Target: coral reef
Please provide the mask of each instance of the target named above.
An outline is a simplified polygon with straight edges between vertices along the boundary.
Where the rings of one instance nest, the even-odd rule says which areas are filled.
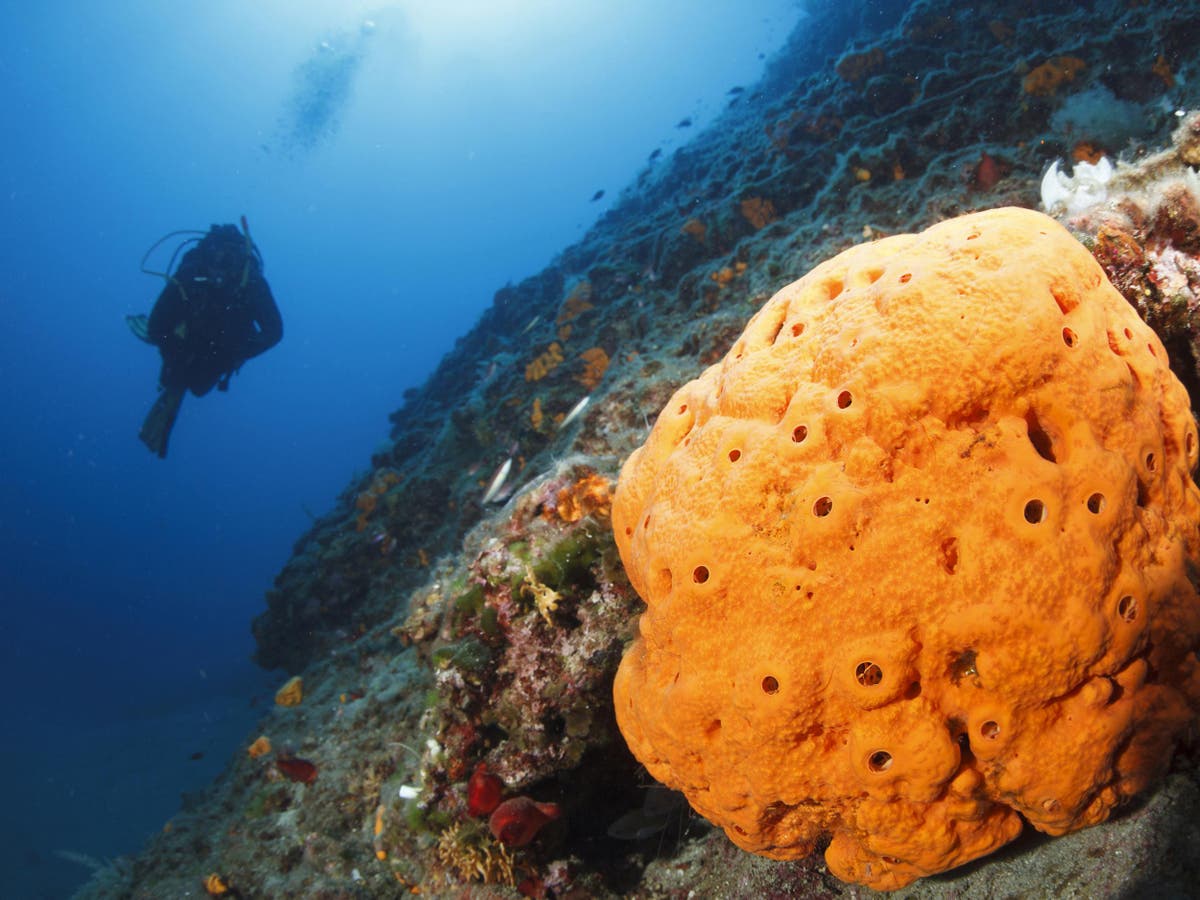
[[[744,852],[650,779],[626,749],[615,724],[609,684],[642,606],[620,566],[606,519],[619,463],[640,444],[676,388],[727,354],[749,318],[783,285],[846,247],[923,227],[976,208],[1037,204],[1041,177],[1053,158],[1069,161],[1085,142],[1119,160],[1107,203],[1119,203],[1121,173],[1128,164],[1155,185],[1155,159],[1164,172],[1200,162],[1192,143],[1155,153],[1180,124],[1174,110],[1200,106],[1200,11],[1180,4],[1042,2],[953,5],[943,0],[817,0],[760,82],[734,94],[715,124],[673,152],[651,153],[645,168],[586,234],[537,275],[498,290],[492,305],[391,417],[391,432],[329,510],[297,542],[253,626],[259,664],[305,677],[303,704],[286,708],[265,702],[263,720],[205,796],[186,806],[137,858],[99,872],[83,897],[195,897],[210,873],[243,896],[391,897],[417,890],[425,896],[516,897],[849,896],[818,857],[780,863]],[[1036,895],[1047,885],[1080,895],[1190,892],[1200,874],[1200,799],[1191,755],[1183,753],[1161,789],[1105,823],[1048,842],[1024,835],[983,863],[902,888],[901,897]],[[1098,218],[1071,225],[1090,248],[1105,247],[1119,265],[1104,264],[1129,300],[1147,287],[1132,249],[1155,256],[1164,302],[1190,277],[1189,216],[1161,194],[1128,190],[1147,213],[1096,241]],[[521,797],[562,810],[522,847],[505,847],[468,803],[471,776],[482,762],[500,783],[498,804]],[[1024,93],[1023,78],[1039,64],[1065,55],[1087,64],[1045,97]],[[1177,370],[1195,368],[1184,352],[1195,319],[1166,304],[1151,324],[1177,335],[1163,337]],[[1086,112],[1102,88],[1113,95],[1129,128],[1100,133]],[[304,759],[320,773],[312,783],[289,780],[277,760]],[[532,381],[525,369],[556,342],[562,359]],[[253,759],[246,751],[261,733],[275,748]]]
[[[1066,181],[1066,194],[1043,188],[1043,204],[1060,204],[1066,222],[1091,251],[1112,283],[1161,337],[1168,350],[1172,367],[1194,398],[1200,397],[1200,180],[1192,166],[1200,162],[1200,114],[1185,116],[1174,132],[1169,148],[1135,162],[1120,162],[1115,168],[1106,162],[1105,178],[1097,180],[1086,166],[1077,166],[1074,179]]]
[[[890,890],[986,854],[1017,836],[1023,820],[1052,835],[1094,824],[1164,774],[1173,751],[1200,712],[1200,600],[1188,574],[1200,567],[1200,492],[1192,480],[1200,445],[1186,392],[1170,372],[1163,345],[1066,230],[1039,212],[1001,208],[952,219],[915,236],[894,236],[843,252],[775,295],[752,319],[725,359],[674,393],[648,439],[622,470],[612,521],[627,573],[648,607],[613,689],[620,730],[649,771],[745,848],[776,858],[804,857],[832,833],[825,859],[836,876]]]

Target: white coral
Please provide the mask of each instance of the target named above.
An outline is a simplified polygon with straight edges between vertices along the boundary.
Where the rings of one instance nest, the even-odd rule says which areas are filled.
[[[1107,157],[1101,157],[1098,163],[1093,164],[1083,161],[1076,164],[1071,177],[1059,169],[1059,163],[1056,159],[1043,176],[1041,184],[1041,199],[1043,210],[1052,215],[1075,215],[1107,199],[1109,182],[1113,179],[1115,169]]]

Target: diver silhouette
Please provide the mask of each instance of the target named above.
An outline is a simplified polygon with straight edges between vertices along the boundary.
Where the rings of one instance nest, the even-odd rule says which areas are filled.
[[[261,253],[251,239],[244,215],[241,229],[231,224],[212,226],[208,232],[173,232],[154,244],[143,259],[142,271],[163,276],[167,282],[149,315],[125,316],[133,335],[159,349],[162,359],[158,396],[141,427],[138,437],[161,458],[166,457],[168,441],[186,391],[202,397],[215,386],[221,391],[227,390],[231,376],[248,360],[275,346],[282,338],[282,319],[263,272]],[[147,257],[167,238],[181,234],[204,235],[186,239],[172,254],[171,264],[185,245],[192,244],[173,273],[153,272],[145,267]]]

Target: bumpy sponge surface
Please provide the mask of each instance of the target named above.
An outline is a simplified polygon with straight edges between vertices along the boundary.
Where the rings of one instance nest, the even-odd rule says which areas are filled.
[[[615,680],[618,725],[637,758],[746,850],[776,858],[804,857],[828,837],[827,864],[841,878],[888,890],[986,854],[1018,835],[1023,819],[1052,835],[1091,825],[1160,775],[1200,707],[1200,609],[1196,588],[1200,496],[1192,478],[1200,449],[1187,394],[1168,368],[1164,346],[1109,283],[1087,251],[1053,220],[1029,210],[999,208],[847,250],[780,291],[753,318],[725,359],[679,390],[623,469],[611,517],[623,562],[647,609]]]

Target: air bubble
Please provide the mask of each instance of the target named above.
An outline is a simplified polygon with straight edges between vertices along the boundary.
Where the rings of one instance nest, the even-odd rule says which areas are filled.
[[[808,429],[806,425],[798,425],[793,429],[792,436],[793,442],[800,443],[804,442],[808,435]]]
[[[1087,508],[1090,512],[1097,515],[1102,512],[1106,504],[1106,500],[1103,494],[1098,492],[1094,492],[1088,497],[1086,502]]]
[[[1024,517],[1027,522],[1031,524],[1037,524],[1043,522],[1047,516],[1047,511],[1044,502],[1034,498],[1026,503],[1024,509]]]
[[[798,337],[802,335],[806,327],[804,323],[797,323],[792,325],[791,329],[791,333],[793,337]]]
[[[899,281],[901,283],[908,283],[912,277],[911,273],[905,273],[900,276]]]
[[[1078,341],[1078,336],[1070,327],[1064,327],[1062,330],[1062,339],[1067,347],[1072,348],[1076,346]]]
[[[729,450],[728,457],[731,462],[736,462],[740,459],[741,451],[737,449]]]
[[[995,740],[999,737],[1001,729],[999,724],[993,720],[989,720],[982,723],[980,727],[980,733],[983,738],[990,740]]]
[[[818,517],[825,517],[829,515],[832,510],[833,502],[829,496],[824,496],[817,499],[813,506],[813,514]]]
[[[761,686],[763,691],[767,694],[774,694],[778,692],[779,688],[779,682],[774,676],[767,676],[762,679]]]
[[[847,390],[842,390],[837,397],[837,404],[840,409],[847,409],[853,402],[852,394]]]
[[[710,574],[706,566],[701,565],[696,567],[693,572],[693,579],[695,583],[700,584],[707,582]]]

